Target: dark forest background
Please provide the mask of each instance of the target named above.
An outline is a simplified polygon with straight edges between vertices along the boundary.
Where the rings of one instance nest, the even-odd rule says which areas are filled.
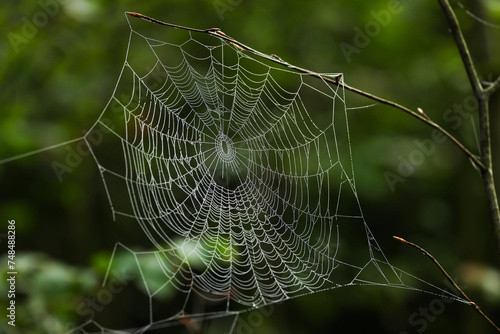
[[[79,0],[25,2],[6,0],[0,12],[0,160],[79,137],[94,123],[110,97],[124,61],[129,31],[124,11],[134,11],[171,23],[199,28],[217,27],[232,37],[267,54],[276,54],[288,62],[317,72],[344,73],[347,84],[415,109],[419,108],[477,153],[477,119],[469,83],[442,13],[436,1],[403,0],[399,1],[272,1],[256,0],[85,1]],[[357,190],[367,223],[392,264],[442,288],[447,288],[444,278],[430,261],[417,251],[394,240],[393,235],[401,236],[422,246],[434,255],[463,289],[498,323],[500,319],[500,268],[479,175],[465,155],[448,141],[436,142],[431,128],[400,111],[384,106],[348,111]],[[65,158],[66,150],[62,147],[0,165],[0,246],[3,254],[7,248],[7,219],[16,220],[16,257],[19,274],[17,284],[17,327],[7,326],[3,313],[0,327],[8,333],[61,333],[80,320],[75,310],[86,298],[99,293],[113,248],[117,241],[134,243],[134,226],[118,225],[114,222],[99,174],[91,157],[86,157],[60,183],[50,164]],[[235,333],[367,333],[490,333],[490,326],[466,304],[440,302],[438,297],[413,291],[379,287],[347,287],[299,298],[275,306],[272,310],[255,311],[243,314]],[[451,2],[461,23],[479,72],[486,81],[500,75],[500,2],[496,0]],[[115,298],[113,312],[104,310],[98,315],[120,326],[132,327],[147,314],[147,304],[126,292]],[[494,162],[495,170],[499,173],[500,96],[497,92],[491,103]],[[401,165],[415,157],[417,150],[423,159],[401,176]],[[228,331],[228,322],[213,321],[210,328],[213,333]],[[6,303],[6,281],[2,279],[0,300]],[[422,144],[434,140],[432,150]],[[353,100],[353,105],[371,102]],[[0,267],[7,268],[4,255]],[[156,31],[164,28],[152,25]]]

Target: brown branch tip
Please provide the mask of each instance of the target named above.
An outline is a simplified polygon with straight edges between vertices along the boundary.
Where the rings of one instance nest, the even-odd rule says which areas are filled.
[[[136,17],[142,18],[143,16],[143,15],[138,13],[132,12],[126,12],[126,14]]]
[[[405,239],[395,236],[393,236],[393,238],[404,243],[408,243]]]

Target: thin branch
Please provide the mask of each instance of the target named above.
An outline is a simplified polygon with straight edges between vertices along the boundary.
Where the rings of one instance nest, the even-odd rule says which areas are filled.
[[[178,25],[165,22],[149,17],[139,13],[131,12],[124,12],[128,15],[149,21],[153,23],[184,30],[204,33],[208,31],[206,30],[212,30],[214,29],[209,29],[205,30],[192,28]]]
[[[428,252],[424,249],[418,245],[396,236],[392,236],[397,240],[408,245],[412,246],[422,252],[426,256],[434,262],[439,269],[445,276],[447,279],[454,287],[469,303],[474,309],[476,311],[483,317],[500,333],[500,328],[483,312],[477,304],[470,299],[464,291],[460,288],[446,271],[436,259]]]
[[[296,66],[284,61],[276,55],[268,55],[254,49],[230,37],[221,31],[219,28],[201,29],[190,28],[160,21],[138,13],[126,12],[126,14],[152,22],[158,24],[179,29],[203,33],[219,38],[238,48],[286,67],[287,68],[312,76],[336,85],[342,85],[344,88],[357,94],[386,105],[399,109],[425,123],[440,132],[454,143],[459,149],[463,151],[481,171],[487,168],[478,157],[471,152],[453,136],[436,123],[420,112],[412,110],[399,104],[382,98],[350,86],[339,80],[341,74],[334,76],[327,76],[302,68]]]
[[[338,85],[339,83],[339,79],[343,74],[339,74],[328,77],[288,63],[284,61],[276,55],[268,55],[254,49],[242,43],[227,35],[218,28],[198,29],[186,27],[164,22],[138,13],[126,12],[126,14],[152,22],[161,25],[194,32],[204,33],[221,39],[241,50],[244,50],[248,52],[284,66],[290,69],[319,78]]]
[[[456,16],[448,0],[438,0],[446,19],[452,35],[458,48],[461,57],[463,62],[471,85],[473,89],[474,93],[476,97],[484,99],[484,93],[470,53]]]
[[[486,200],[488,207],[490,219],[495,237],[495,241],[498,253],[500,256],[500,210],[496,192],[492,162],[492,157],[489,110],[489,103],[488,99],[484,100],[478,100],[479,104],[479,124],[480,138],[481,160],[487,168],[486,170],[481,170],[481,176],[486,195]]]

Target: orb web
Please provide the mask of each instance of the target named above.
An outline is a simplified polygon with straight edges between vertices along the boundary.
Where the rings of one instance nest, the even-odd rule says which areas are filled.
[[[135,332],[177,324],[182,319],[204,319],[234,314],[319,291],[357,284],[380,285],[413,289],[407,282],[409,276],[389,263],[366,224],[357,196],[352,162],[343,75],[302,73],[245,50],[216,36],[184,30],[158,27],[151,29],[151,23],[131,18],[129,24],[131,29],[126,58],[113,94],[98,120],[84,137],[98,166],[114,217],[118,221],[125,217],[136,222],[151,244],[151,250],[134,250],[132,245],[118,244],[115,250],[122,248],[133,255],[141,274],[139,279],[150,300],[150,321]],[[174,314],[157,318],[153,315],[155,297],[174,295],[178,304]],[[154,280],[143,272],[151,265],[158,269]],[[96,136],[103,136],[101,141],[90,140]]]

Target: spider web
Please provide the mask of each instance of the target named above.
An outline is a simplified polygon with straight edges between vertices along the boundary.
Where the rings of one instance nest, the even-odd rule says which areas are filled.
[[[132,255],[140,272],[139,281],[149,299],[150,321],[142,327],[126,331],[140,333],[181,323],[231,315],[320,291],[352,285],[379,285],[412,289],[411,282],[418,279],[392,266],[385,257],[366,223],[357,197],[351,153],[343,75],[302,73],[282,66],[214,36],[185,30],[166,28],[151,30],[151,23],[133,18],[129,23],[131,29],[126,58],[112,97],[94,125],[83,137],[99,169],[114,219],[125,222],[136,221],[154,250],[138,251],[125,244],[117,244],[110,265],[111,270],[117,253],[122,249]],[[154,314],[155,299],[174,291],[177,310],[172,314],[156,318]],[[152,278],[147,273],[147,266],[155,266],[159,274]],[[460,299],[442,289],[431,287],[455,300]],[[83,324],[74,331],[88,332]],[[95,323],[101,332],[105,327]]]

